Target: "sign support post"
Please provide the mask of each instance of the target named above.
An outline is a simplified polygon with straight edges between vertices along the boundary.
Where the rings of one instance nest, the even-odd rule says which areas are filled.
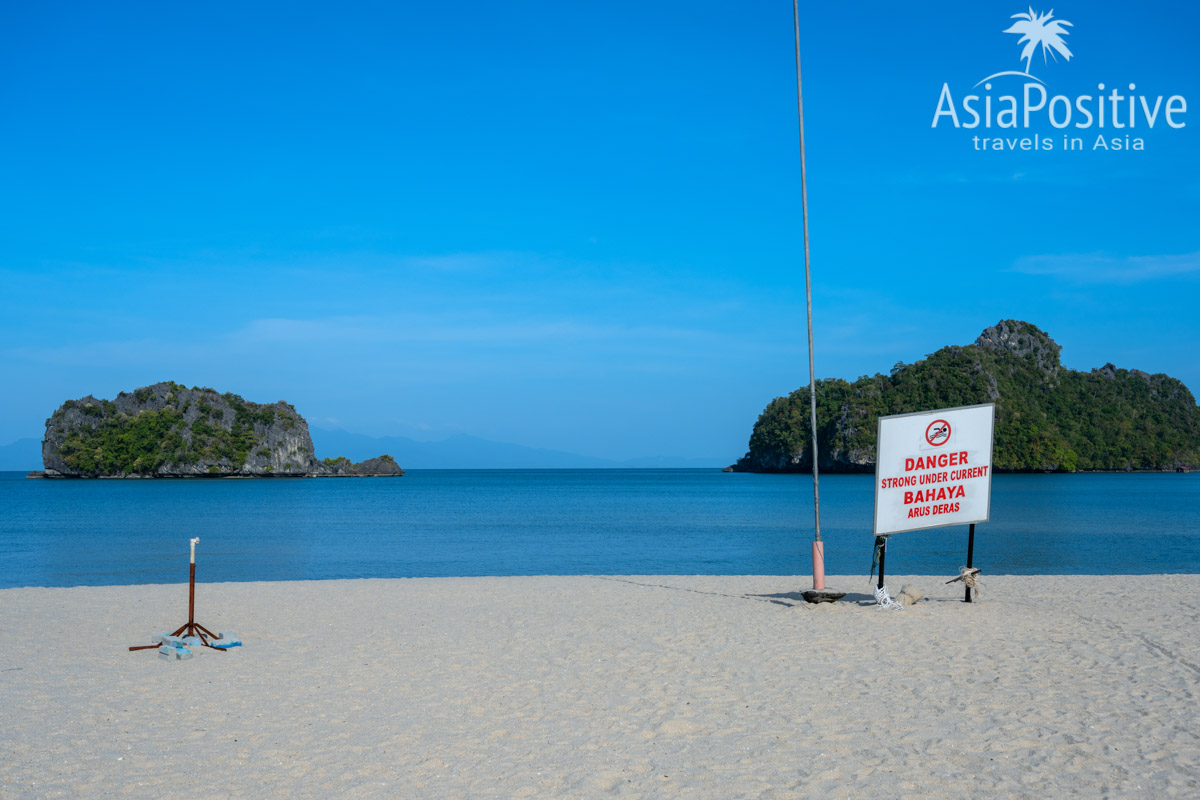
[[[885,560],[888,537],[884,536],[877,538],[881,539],[878,546],[879,551],[878,574],[878,578],[877,589],[883,589],[885,585]]]
[[[968,549],[966,567],[970,570],[973,566],[973,556],[975,527],[975,523],[970,523],[969,528]],[[968,603],[972,603],[972,595],[971,588],[968,584],[965,588],[965,593],[964,602]]]

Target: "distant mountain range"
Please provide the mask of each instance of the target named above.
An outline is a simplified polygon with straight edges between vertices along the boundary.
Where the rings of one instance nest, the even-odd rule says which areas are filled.
[[[718,468],[725,465],[720,458],[698,459],[671,457],[648,457],[621,461],[596,458],[558,451],[498,442],[461,434],[440,441],[424,442],[397,436],[375,437],[343,431],[309,427],[316,452],[319,457],[345,456],[352,461],[361,461],[385,453],[391,454],[404,469],[506,469],[605,468]],[[6,445],[0,445],[0,471],[29,471],[43,469],[41,439],[23,438]]]
[[[441,441],[421,441],[399,436],[377,437],[309,426],[314,446],[319,457],[335,454],[357,461],[362,453],[376,454],[383,452],[393,456],[404,469],[524,469],[599,468],[719,468],[725,465],[720,458],[698,459],[671,457],[648,457],[626,460],[614,460],[591,457],[555,450],[528,447],[515,444],[498,442],[459,433]]]
[[[33,438],[23,438],[6,445],[0,445],[0,471],[29,471],[42,469],[41,440]]]

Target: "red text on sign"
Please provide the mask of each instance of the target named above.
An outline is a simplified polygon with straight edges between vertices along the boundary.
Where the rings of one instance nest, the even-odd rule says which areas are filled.
[[[965,488],[961,485],[947,487],[933,488],[926,490],[919,490],[915,492],[908,491],[904,492],[904,504],[909,505],[915,503],[931,502],[965,497]]]
[[[922,457],[905,459],[905,472],[909,471],[961,465],[967,464],[967,452],[944,453]]]
[[[927,516],[958,512],[960,509],[960,505],[957,501],[953,503],[939,504],[931,506],[915,506],[909,509],[907,516],[909,519]]]

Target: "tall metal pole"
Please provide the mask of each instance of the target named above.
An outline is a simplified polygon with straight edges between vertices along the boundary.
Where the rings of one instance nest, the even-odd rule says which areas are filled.
[[[813,568],[814,590],[825,590],[823,547],[820,526],[819,479],[816,409],[815,369],[813,348],[811,276],[806,181],[806,172],[799,34],[798,0],[793,0],[794,32],[801,176],[802,212],[809,366],[810,372],[810,414],[812,449],[812,466],[815,525],[815,538],[813,544]]]

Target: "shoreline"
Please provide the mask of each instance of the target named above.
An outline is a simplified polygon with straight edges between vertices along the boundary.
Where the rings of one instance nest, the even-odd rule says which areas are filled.
[[[984,576],[981,603],[963,604],[961,584],[944,585],[949,576],[887,576],[894,597],[906,583],[918,586],[928,599],[898,612],[866,607],[872,585],[864,576],[829,576],[830,588],[851,593],[837,604],[808,605],[798,594],[812,584],[810,576],[569,576],[376,579],[197,584],[196,621],[214,631],[236,631],[245,645],[225,654],[200,648],[192,660],[172,663],[125,649],[186,620],[184,584],[0,589],[0,697],[6,705],[0,795],[18,797],[93,796],[106,792],[152,798],[183,789],[209,796],[500,797],[912,797],[974,796],[1187,797],[1200,789],[1200,741],[1193,731],[1193,696],[1200,684],[1200,575],[1186,575]]]
[[[811,588],[811,575],[662,573],[652,575],[636,573],[548,573],[511,575],[502,574],[384,577],[289,578],[250,580],[209,580],[202,577],[196,583],[198,595],[208,587],[260,586],[389,582],[517,581],[557,579],[568,580],[585,579],[627,581],[643,579],[680,580],[755,580],[772,581],[791,580],[801,587],[795,591],[797,601],[801,601],[800,592]],[[1143,579],[1200,577],[1200,572],[1054,573],[1006,573],[982,571],[980,580],[1002,579],[1057,580]],[[155,582],[57,585],[33,584],[14,586],[0,586],[0,593],[31,590],[129,590],[169,587],[188,587],[189,581],[174,579]],[[853,585],[847,593],[874,601],[872,594],[877,583],[877,576],[826,575],[827,583],[840,582],[834,589],[840,591],[842,585]],[[885,575],[885,584],[894,596],[899,590],[899,581],[907,582],[916,581],[932,586],[955,577],[952,573],[893,576],[890,572]]]

